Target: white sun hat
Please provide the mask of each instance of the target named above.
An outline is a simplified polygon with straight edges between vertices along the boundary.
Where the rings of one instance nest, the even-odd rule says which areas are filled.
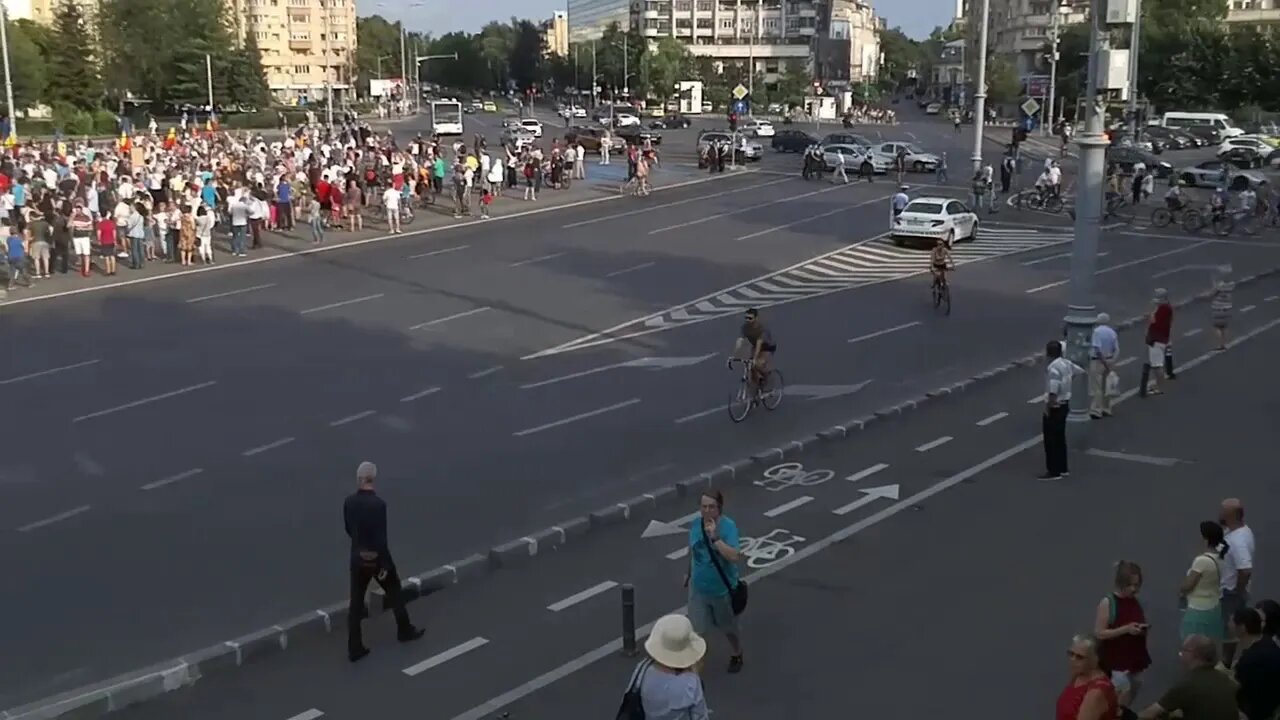
[[[652,658],[661,665],[675,669],[686,669],[693,666],[702,659],[706,651],[706,641],[693,630],[690,620],[685,615],[671,614],[663,617],[656,621],[645,644],[645,649]]]

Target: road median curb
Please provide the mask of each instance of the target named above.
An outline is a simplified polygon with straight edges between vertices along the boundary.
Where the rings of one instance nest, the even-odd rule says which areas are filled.
[[[851,438],[870,426],[895,419],[943,399],[973,389],[976,385],[1042,361],[1042,348],[961,380],[935,389],[895,405],[839,423],[626,500],[615,503],[405,579],[403,592],[408,603],[454,586],[479,580],[501,569],[533,562],[538,556],[595,535],[598,530],[654,516],[711,488],[747,483],[758,466],[792,460],[818,445]],[[76,720],[94,718],[193,685],[201,678],[234,670],[250,662],[304,645],[307,640],[343,630],[348,614],[345,601],[319,608],[279,623],[151,667],[1,712],[0,720]],[[1236,288],[1280,274],[1280,265],[1236,279]],[[1212,298],[1212,289],[1173,302],[1178,309]],[[1114,323],[1117,330],[1129,329],[1148,321],[1145,313]],[[370,607],[370,614],[386,612],[385,602]]]

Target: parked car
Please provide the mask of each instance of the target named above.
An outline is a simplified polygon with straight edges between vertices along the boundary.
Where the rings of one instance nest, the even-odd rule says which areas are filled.
[[[1256,149],[1251,147],[1236,146],[1217,152],[1218,159],[1237,168],[1247,170],[1263,168],[1267,163],[1267,157]]]
[[[691,127],[691,120],[685,116],[678,114],[668,114],[650,123],[650,127],[654,129],[681,129]]]
[[[1191,136],[1175,132],[1175,129],[1158,126],[1147,126],[1142,129],[1142,133],[1145,138],[1161,141],[1168,150],[1178,150],[1191,148],[1197,145]]]
[[[1235,191],[1250,187],[1256,188],[1266,184],[1267,180],[1262,174],[1252,170],[1237,170],[1220,160],[1207,160],[1194,165],[1182,168],[1177,171],[1176,177],[1184,182],[1188,187],[1205,187],[1214,188],[1218,187],[1229,167],[1230,176],[1229,189]]]
[[[654,130],[648,130],[637,125],[635,126],[625,126],[617,128],[613,133],[616,138],[631,144],[641,145],[647,140],[653,145],[660,145],[662,141],[662,137],[661,133]]]
[[[599,127],[579,126],[573,126],[566,131],[565,138],[569,141],[576,141],[582,145],[584,151],[599,152],[601,145],[601,141],[605,134],[605,130]]]
[[[813,145],[819,142],[817,137],[804,131],[793,129],[785,129],[776,133],[771,142],[772,149],[779,152],[802,152]]]
[[[737,134],[737,144],[734,151],[735,161],[759,161],[763,156],[763,147],[759,142]],[[734,135],[726,130],[702,131],[695,142],[699,158],[699,167],[705,167],[702,161],[707,149],[711,143],[731,142]]]
[[[771,122],[765,120],[752,118],[745,121],[739,127],[740,131],[748,135],[761,138],[774,136],[776,132]]]
[[[1270,144],[1256,137],[1242,136],[1225,138],[1218,148],[1217,154],[1220,158],[1224,152],[1234,148],[1246,148],[1251,149],[1260,154],[1269,154],[1273,148]]]
[[[1186,140],[1191,148],[1196,148],[1208,146],[1207,140],[1188,132],[1183,128],[1167,128],[1171,134],[1182,138]]]
[[[877,152],[894,160],[901,149],[905,154],[905,168],[914,172],[934,172],[940,162],[940,158],[934,154],[925,152],[911,143],[903,142],[890,142],[882,144],[876,148]]]
[[[520,126],[532,133],[535,138],[541,138],[543,135],[543,126],[541,122],[534,118],[525,118],[520,121]]]
[[[831,133],[822,138],[821,145],[836,144],[845,144],[860,145],[867,148],[872,147],[872,142],[863,136],[854,133],[841,132]]]
[[[1216,145],[1221,143],[1224,137],[1222,133],[1216,128],[1206,125],[1193,125],[1185,128],[1185,131],[1203,140],[1206,145]]]
[[[833,144],[823,146],[823,159],[824,169],[828,171],[832,170],[843,161],[846,172],[863,174],[868,166],[873,174],[884,174],[888,172],[890,166],[880,157],[863,146],[852,144]]]
[[[1167,178],[1172,174],[1173,168],[1171,164],[1160,160],[1151,153],[1131,146],[1113,146],[1107,149],[1107,161],[1116,165],[1120,172],[1125,175],[1132,175],[1134,166],[1140,162],[1159,179]]]
[[[522,126],[507,127],[500,138],[503,144],[512,146],[518,150],[533,144],[536,139],[533,132]]]
[[[919,245],[932,248],[939,239],[944,239],[950,245],[960,241],[973,241],[977,239],[979,224],[978,217],[964,203],[953,199],[937,197],[924,197],[911,201],[894,221],[890,231],[891,240],[898,246]]]
[[[633,112],[615,112],[613,116],[613,121],[616,127],[620,128],[640,125],[641,121],[638,115]]]

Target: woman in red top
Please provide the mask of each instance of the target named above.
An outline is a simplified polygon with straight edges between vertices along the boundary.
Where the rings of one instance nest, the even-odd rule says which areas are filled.
[[[1173,318],[1173,308],[1169,302],[1167,290],[1160,288],[1155,291],[1154,298],[1155,307],[1149,318],[1146,340],[1149,356],[1147,362],[1154,384],[1152,388],[1142,387],[1143,394],[1159,394],[1163,392],[1166,369],[1166,353],[1170,340]]]
[[[1147,631],[1149,627],[1141,604],[1136,597],[1142,586],[1143,578],[1140,566],[1130,561],[1119,561],[1116,566],[1113,592],[1099,602],[1095,615],[1095,634],[1099,641],[1100,664],[1103,670],[1111,674],[1112,682],[1117,691],[1121,706],[1129,706],[1137,695],[1141,682],[1141,673],[1151,665],[1151,659],[1147,646]]]
[[[1059,695],[1056,705],[1056,720],[1116,720],[1119,715],[1119,705],[1114,688],[1105,673],[1100,669],[1097,651],[1098,642],[1093,636],[1079,635],[1073,638],[1068,654],[1071,677],[1067,685]]]

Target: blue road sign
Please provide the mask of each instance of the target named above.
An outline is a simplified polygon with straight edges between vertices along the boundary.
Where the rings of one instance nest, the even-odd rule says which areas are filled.
[[[731,104],[731,112],[740,115],[748,113],[749,105],[748,101],[744,100],[734,100]]]

